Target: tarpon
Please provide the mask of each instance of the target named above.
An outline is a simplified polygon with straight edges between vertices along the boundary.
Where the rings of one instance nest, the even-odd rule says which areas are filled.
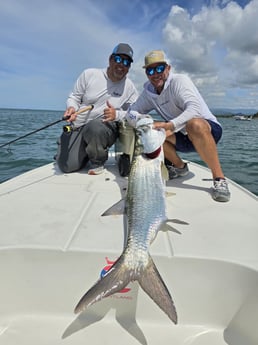
[[[149,249],[159,230],[164,227],[168,227],[166,214],[165,195],[165,186],[161,172],[161,166],[163,159],[161,146],[165,139],[165,133],[161,130],[156,130],[152,128],[152,121],[147,120],[139,124],[137,131],[143,146],[143,153],[135,156],[132,163],[130,173],[128,180],[128,187],[126,201],[126,210],[128,226],[128,234],[127,243],[121,255],[113,266],[109,269],[105,275],[96,282],[80,300],[75,309],[75,313],[80,312],[96,302],[117,292],[123,289],[132,281],[138,281],[143,290],[147,293],[168,316],[176,325],[177,321],[177,313],[172,298],[149,253]]]

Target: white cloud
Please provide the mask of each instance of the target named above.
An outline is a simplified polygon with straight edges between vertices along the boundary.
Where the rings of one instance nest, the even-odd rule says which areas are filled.
[[[132,0],[128,2],[95,0],[47,0],[43,1],[10,0],[0,2],[0,81],[1,101],[0,106],[31,107],[45,108],[50,106],[57,109],[63,109],[67,96],[76,78],[83,69],[89,67],[106,68],[112,48],[119,42],[126,42],[132,45],[135,53],[134,63],[129,74],[140,92],[146,77],[142,67],[145,53],[153,49],[165,49],[175,70],[189,73],[211,105],[219,103],[231,102],[232,96],[231,88],[241,87],[256,93],[258,84],[257,67],[258,33],[256,21],[257,16],[258,0],[252,0],[244,9],[230,0],[210,0],[211,7],[201,7],[204,0],[185,1],[173,0],[164,1],[148,0]],[[171,5],[176,4],[189,3],[189,9]],[[243,102],[253,98],[242,97]]]
[[[38,0],[31,1],[19,0],[12,0],[0,3],[0,72],[1,106],[31,107],[37,105],[43,109],[47,103],[54,104],[55,97],[57,109],[62,109],[69,91],[72,87],[75,80],[84,68],[91,67],[105,68],[108,63],[108,58],[114,46],[120,42],[127,42],[133,45],[135,52],[137,52],[137,45],[142,46],[141,41],[125,26],[119,26],[118,22],[113,22],[104,9],[105,3],[101,6],[96,2],[77,0],[73,1],[59,0],[47,0],[43,2]]]
[[[199,13],[192,16],[187,10],[176,6],[172,7],[163,31],[164,39],[168,54],[176,70],[180,72],[186,72],[195,80],[206,95],[206,97],[211,99],[211,92],[209,95],[207,90],[212,89],[221,89],[222,95],[225,88],[240,86],[244,88],[251,87],[257,87],[258,83],[258,29],[257,25],[258,11],[258,0],[252,0],[243,8],[233,1],[227,1],[221,9],[215,2],[211,7],[202,7]],[[214,94],[218,95],[217,90]]]

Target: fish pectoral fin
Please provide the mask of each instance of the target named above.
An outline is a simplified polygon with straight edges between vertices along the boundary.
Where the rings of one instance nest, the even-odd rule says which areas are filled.
[[[168,316],[176,325],[177,323],[177,314],[174,303],[170,294],[166,286],[155,265],[152,259],[149,254],[149,259],[147,267],[141,274],[137,279],[139,283],[142,288],[149,296]]]
[[[164,181],[168,181],[169,179],[168,168],[167,170],[166,166],[162,160],[161,165],[161,174],[162,178]]]
[[[125,214],[125,199],[122,199],[113,205],[102,214],[101,216],[119,215],[121,215]]]
[[[105,276],[100,279],[86,292],[80,300],[75,308],[74,312],[77,313],[81,312],[86,309],[91,305],[101,300],[102,298],[107,297],[121,290],[129,284],[130,280],[130,271],[123,266],[125,266],[123,262],[123,255],[117,261],[110,269]]]

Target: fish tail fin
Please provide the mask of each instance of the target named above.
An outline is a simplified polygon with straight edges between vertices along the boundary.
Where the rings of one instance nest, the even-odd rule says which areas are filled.
[[[75,308],[74,312],[78,313],[86,309],[91,305],[101,300],[102,298],[107,297],[121,290],[129,284],[130,280],[130,271],[125,267],[124,260],[124,255],[121,255],[114,265],[110,268],[108,272],[93,285],[82,297]]]
[[[142,272],[136,275],[135,274],[135,270],[131,270],[124,264],[124,255],[123,253],[113,266],[109,270],[106,275],[97,281],[82,297],[75,308],[74,312],[77,313],[81,312],[86,309],[91,305],[99,301],[103,298],[110,296],[117,292],[121,291],[125,287],[133,280],[137,280],[142,288],[149,296],[168,316],[177,325],[177,313],[171,296],[151,257],[149,254],[148,259],[148,263],[145,269],[140,271]]]
[[[139,283],[142,288],[149,296],[168,316],[176,325],[177,323],[177,314],[174,303],[170,294],[150,255],[149,256],[148,264],[146,268],[137,279]]]

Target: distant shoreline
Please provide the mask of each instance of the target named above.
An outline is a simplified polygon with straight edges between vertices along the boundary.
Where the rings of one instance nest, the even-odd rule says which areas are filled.
[[[233,118],[237,116],[241,116],[250,117],[251,115],[252,119],[258,119],[258,113],[254,115],[238,114],[232,114],[234,115],[230,114],[229,115],[213,114],[218,118]]]
[[[242,109],[214,109],[210,108],[211,111],[216,117],[221,118],[233,118],[236,116],[241,116],[252,117],[252,119],[257,119],[258,117],[258,111],[255,110],[251,111],[250,109],[246,110]],[[18,111],[20,110],[25,111],[29,111],[48,112],[58,112],[63,113],[64,110],[37,109],[25,108],[10,108],[0,107],[0,111],[2,110],[6,111],[10,110],[11,111]]]

